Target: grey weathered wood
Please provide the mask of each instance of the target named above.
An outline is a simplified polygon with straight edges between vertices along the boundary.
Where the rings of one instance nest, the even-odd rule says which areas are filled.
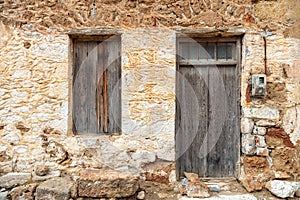
[[[109,46],[108,49],[110,53],[108,59],[108,76],[109,80],[108,89],[108,101],[109,99],[108,108],[108,128],[111,132],[112,133],[119,133],[121,130],[121,67],[120,69],[121,61],[121,47],[119,42],[115,41],[111,41]]]
[[[121,105],[120,82],[119,82],[116,90],[113,88],[121,78],[120,57],[120,42],[117,37],[116,40],[99,41],[95,40],[88,41],[79,39],[74,39],[74,70],[72,100],[73,104],[72,108],[73,128],[74,133],[84,134],[107,133],[113,133],[120,132],[121,116]],[[115,60],[111,61],[114,56]]]
[[[73,83],[73,96],[72,94],[73,100],[73,126],[76,132],[80,132],[85,133],[87,129],[86,123],[87,116],[85,103],[86,99],[86,83],[84,78],[85,77],[81,75],[86,73],[86,66],[85,68],[86,63],[84,61],[87,57],[87,44],[84,42],[75,42],[76,47],[74,51],[75,55],[74,56],[75,61]]]
[[[178,61],[178,72],[176,82],[176,122],[175,126],[176,132],[176,162],[177,178],[181,177],[185,171],[197,173],[202,177],[231,177],[237,175],[240,146],[240,132],[239,128],[240,110],[240,91],[239,87],[240,81],[240,70],[239,66],[240,60],[239,54],[240,48],[238,40],[236,47],[233,51],[233,59],[220,62],[216,60],[211,60],[211,63],[206,62],[200,63],[201,59],[191,64],[190,62],[181,62],[179,56]],[[199,102],[192,99],[194,95]],[[196,135],[191,134],[196,130]],[[187,58],[189,56],[187,50]],[[198,123],[198,127],[194,125]]]
[[[202,146],[202,150],[206,150],[206,145],[203,141],[205,135],[201,133],[206,131],[208,114],[207,113],[208,89],[206,84],[207,80],[207,68],[193,68],[188,66],[186,67],[180,67],[177,77],[177,85],[176,89],[177,93],[176,118],[176,143],[177,163],[176,165],[180,175],[182,175],[184,171],[192,171],[200,174],[204,177],[206,170],[206,161],[203,152],[199,152]]]
[[[97,127],[96,106],[96,96],[97,82],[95,74],[96,74],[97,64],[97,42],[87,42],[88,49],[87,52],[88,55],[85,62],[86,71],[86,75],[85,79],[87,88],[86,89],[86,95],[85,93],[86,98],[85,105],[86,105],[87,125],[87,133],[96,133],[97,131]]]

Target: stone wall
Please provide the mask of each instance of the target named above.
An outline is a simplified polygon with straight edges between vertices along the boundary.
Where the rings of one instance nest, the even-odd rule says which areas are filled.
[[[300,105],[300,60],[299,11],[300,3],[296,0],[280,0],[274,1],[250,0],[174,1],[170,0],[152,1],[113,0],[107,1],[86,1],[70,0],[24,1],[0,0],[0,141],[0,174],[12,172],[27,173],[31,182],[43,180],[64,174],[74,175],[82,168],[111,168],[124,171],[143,172],[147,164],[162,160],[171,163],[175,160],[174,154],[175,88],[176,56],[176,32],[203,33],[207,32],[243,34],[242,41],[241,104],[242,109],[241,130],[242,145],[241,166],[241,180],[249,191],[261,189],[267,181],[274,179],[300,180],[299,173]],[[82,29],[91,30],[101,28],[117,28],[121,30],[122,52],[122,134],[118,136],[76,136],[69,132],[69,82],[71,78],[70,67],[70,40],[67,32]],[[267,96],[263,98],[254,98],[250,96],[249,75],[264,72],[267,76]],[[43,176],[36,174],[41,166],[46,166],[50,170]],[[263,37],[267,28],[271,35]],[[266,44],[266,67],[264,48]]]

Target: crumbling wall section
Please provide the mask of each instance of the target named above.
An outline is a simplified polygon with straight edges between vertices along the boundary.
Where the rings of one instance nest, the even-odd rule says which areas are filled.
[[[242,151],[244,155],[242,159],[242,173],[240,178],[242,182],[246,187],[248,191],[260,190],[267,181],[274,179],[287,179],[293,181],[299,180],[299,173],[298,169],[299,163],[299,139],[300,135],[299,124],[299,96],[300,92],[299,83],[300,77],[298,72],[299,68],[299,64],[300,40],[295,38],[286,38],[281,34],[272,31],[267,37],[264,33],[258,34],[246,34],[243,39],[244,44],[243,49],[242,96],[242,118],[241,122],[242,142]],[[251,96],[251,89],[250,82],[251,74],[267,74],[267,95],[263,98],[256,98]],[[262,170],[257,171],[261,166]]]

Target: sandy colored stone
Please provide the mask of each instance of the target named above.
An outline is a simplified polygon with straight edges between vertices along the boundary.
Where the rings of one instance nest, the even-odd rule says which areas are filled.
[[[13,188],[13,187],[27,183],[30,179],[31,178],[31,174],[29,173],[21,173],[13,172],[4,175],[0,177],[0,187],[3,188]]]
[[[209,187],[204,183],[199,181],[197,182],[188,182],[186,186],[186,192],[188,197],[195,198],[205,198],[210,197],[211,193]]]
[[[194,182],[199,182],[200,180],[198,174],[194,173],[192,173],[184,172],[185,177],[189,180],[187,181]]]
[[[62,177],[58,177],[46,181],[40,184],[36,189],[36,199],[45,200],[51,199],[62,200],[69,200],[69,199],[71,196],[71,187],[72,189],[74,183],[70,180],[68,178]]]
[[[110,170],[83,169],[80,172],[79,179],[77,180],[78,188],[78,197],[87,197],[116,198],[120,198],[129,197],[135,194],[139,187],[138,180],[138,176],[130,173]]]
[[[34,194],[36,189],[38,185],[37,183],[33,183],[28,185],[16,187],[11,190],[8,195],[9,195],[11,199],[19,199],[34,200]]]

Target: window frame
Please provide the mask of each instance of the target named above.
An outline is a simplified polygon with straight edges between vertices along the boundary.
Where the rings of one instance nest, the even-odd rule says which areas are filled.
[[[240,54],[238,50],[236,50],[241,48],[240,39],[240,37],[194,37],[182,36],[178,36],[177,38],[177,42],[176,46],[177,50],[179,53],[177,60],[177,65],[207,65],[233,65],[240,64],[239,62],[240,58]],[[214,59],[180,59],[181,51],[180,47],[181,43],[196,43],[194,42],[201,43],[214,43],[215,45],[215,52]],[[217,48],[216,48],[218,43],[235,43],[235,55],[232,55],[232,59],[218,59],[217,56]]]

